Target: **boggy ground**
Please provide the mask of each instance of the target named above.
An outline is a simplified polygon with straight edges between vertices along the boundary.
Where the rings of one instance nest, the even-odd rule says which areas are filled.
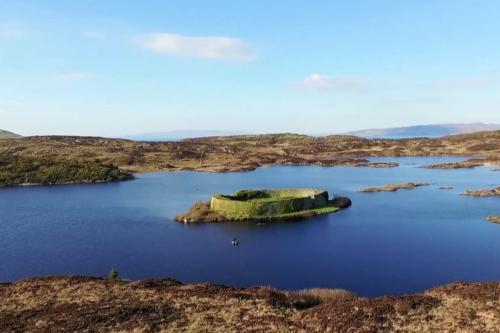
[[[500,282],[468,283],[455,283],[435,288],[420,294],[405,296],[386,296],[374,298],[362,298],[341,290],[311,290],[299,292],[286,292],[264,287],[238,288],[207,284],[183,284],[171,279],[140,281],[107,280],[89,277],[47,277],[23,280],[15,283],[0,285],[0,326],[3,332],[134,332],[497,332],[500,325]]]

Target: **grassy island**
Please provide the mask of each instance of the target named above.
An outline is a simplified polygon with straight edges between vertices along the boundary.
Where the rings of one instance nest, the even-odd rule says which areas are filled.
[[[264,190],[243,190],[231,195],[217,194],[213,196],[210,202],[198,202],[186,213],[176,216],[176,221],[187,223],[205,222],[238,221],[252,220],[257,221],[275,221],[307,218],[311,217],[335,212],[343,208],[349,207],[351,203],[348,198],[335,198],[330,201],[328,191],[317,189],[266,189]]]

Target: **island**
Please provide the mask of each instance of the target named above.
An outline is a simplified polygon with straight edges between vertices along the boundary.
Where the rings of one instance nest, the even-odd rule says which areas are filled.
[[[309,218],[314,216],[332,213],[348,207],[351,205],[350,199],[343,197],[337,197],[330,199],[327,191],[321,189],[299,188],[292,189],[274,189],[252,190],[241,190],[232,195],[215,194],[209,202],[196,202],[189,211],[175,217],[175,221],[186,223],[211,222],[234,221],[272,221],[291,220]]]
[[[483,189],[467,190],[459,194],[464,195],[475,196],[479,197],[492,196],[500,196],[500,187],[495,187],[497,188],[489,189]]]
[[[370,193],[373,192],[394,192],[400,189],[413,189],[417,187],[430,185],[430,183],[420,182],[407,182],[409,183],[397,184],[391,184],[385,185],[382,187],[373,187],[365,188],[358,191],[360,192]]]
[[[425,165],[420,168],[435,169],[470,169],[484,165],[484,163],[477,162],[477,160],[465,160],[467,161],[459,162],[450,162],[434,164],[426,165]]]
[[[500,215],[491,215],[493,216],[489,216],[488,215],[487,220],[492,223],[500,224]]]

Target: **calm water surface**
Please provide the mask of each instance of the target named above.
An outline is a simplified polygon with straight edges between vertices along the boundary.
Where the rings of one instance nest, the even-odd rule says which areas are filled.
[[[500,226],[484,221],[487,215],[500,214],[500,200],[496,198],[476,198],[457,195],[462,190],[473,188],[487,188],[500,185],[500,173],[484,168],[465,170],[429,170],[415,167],[422,164],[457,160],[457,158],[379,158],[402,163],[399,168],[381,169],[344,167],[333,168],[311,167],[270,167],[247,173],[214,174],[186,172],[141,174],[136,181],[108,184],[18,188],[0,190],[0,281],[8,281],[31,276],[62,274],[106,275],[112,267],[116,267],[122,277],[136,279],[155,277],[174,277],[184,282],[207,281],[241,286],[266,285],[289,289],[316,287],[344,288],[361,295],[399,294],[420,291],[433,286],[458,280],[475,281],[500,279]],[[253,223],[185,225],[171,221],[173,216],[189,208],[194,201],[208,199],[215,192],[229,193],[242,188],[265,188],[270,187],[322,187],[335,194],[347,196],[353,200],[353,206],[341,212],[301,222],[267,224],[259,227]],[[360,188],[408,181],[427,181],[434,185],[393,193],[357,193]],[[229,242],[234,236],[240,240],[240,246],[232,247]],[[439,190],[440,185],[454,186],[454,190]]]

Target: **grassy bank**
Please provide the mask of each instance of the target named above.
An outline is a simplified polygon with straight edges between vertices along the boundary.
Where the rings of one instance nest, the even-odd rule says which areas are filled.
[[[38,158],[5,154],[0,154],[0,187],[41,184],[46,185],[59,184],[88,183],[109,182],[130,179],[134,177],[131,174],[120,170],[115,166],[102,164],[97,161],[70,161],[61,159],[47,158]]]

